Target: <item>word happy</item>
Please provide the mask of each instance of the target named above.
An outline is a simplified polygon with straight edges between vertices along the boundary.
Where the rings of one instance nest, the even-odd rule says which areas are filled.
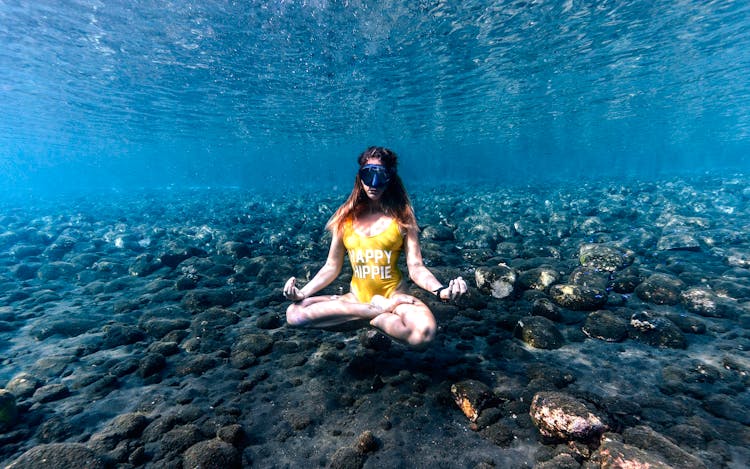
[[[353,249],[349,251],[349,256],[352,261],[353,275],[358,278],[363,279],[367,278],[376,279],[374,278],[388,279],[392,278],[391,258],[392,254],[392,250],[370,249]],[[390,265],[379,265],[384,261]]]

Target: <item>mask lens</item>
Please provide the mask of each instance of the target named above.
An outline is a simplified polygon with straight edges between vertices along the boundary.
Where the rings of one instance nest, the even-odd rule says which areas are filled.
[[[385,187],[388,183],[390,179],[387,169],[383,166],[379,165],[365,165],[360,169],[359,174],[362,180],[367,186],[377,188]]]

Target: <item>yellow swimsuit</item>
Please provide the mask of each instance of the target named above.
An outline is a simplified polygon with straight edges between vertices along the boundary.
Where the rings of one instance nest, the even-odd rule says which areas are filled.
[[[352,219],[345,223],[343,234],[343,242],[349,256],[353,272],[351,283],[351,290],[360,302],[369,303],[374,295],[378,294],[387,297],[397,290],[402,280],[402,275],[397,265],[403,244],[403,238],[397,222],[393,220],[383,232],[374,236],[363,236],[355,232]]]

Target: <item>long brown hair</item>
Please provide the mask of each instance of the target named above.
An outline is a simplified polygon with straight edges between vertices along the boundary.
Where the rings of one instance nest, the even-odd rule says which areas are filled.
[[[395,218],[401,227],[405,229],[418,229],[415,216],[411,202],[401,179],[397,173],[397,156],[392,150],[382,147],[371,146],[359,155],[358,161],[360,168],[371,158],[378,158],[390,173],[390,180],[381,197],[380,202],[386,214]],[[355,178],[353,190],[347,199],[337,210],[326,224],[326,228],[337,234],[342,234],[344,225],[347,221],[356,217],[366,209],[370,201],[366,194],[358,171]]]

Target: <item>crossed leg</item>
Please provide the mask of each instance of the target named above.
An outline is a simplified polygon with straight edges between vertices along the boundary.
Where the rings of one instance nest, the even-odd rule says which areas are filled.
[[[350,330],[370,325],[396,340],[417,348],[425,347],[434,337],[436,329],[435,319],[428,307],[421,301],[413,296],[401,293],[396,293],[387,298],[377,295],[373,298],[371,303],[360,303],[352,292],[342,295],[326,295],[307,298],[288,307],[286,317],[289,324],[294,326],[320,328],[332,330]]]
[[[377,295],[372,299],[373,304],[392,304],[393,308],[383,307],[384,312],[370,320],[371,325],[394,339],[416,348],[423,348],[433,340],[436,330],[436,321],[428,307],[420,300],[410,295],[402,293],[396,293],[387,298]]]

